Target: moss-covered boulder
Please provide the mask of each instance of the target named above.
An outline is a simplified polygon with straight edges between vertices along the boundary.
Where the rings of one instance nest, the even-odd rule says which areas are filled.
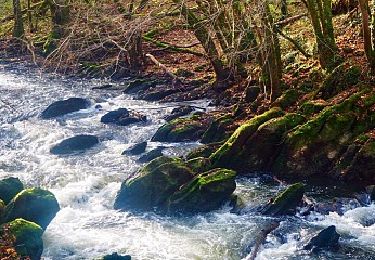
[[[293,179],[298,178],[307,178],[319,175],[328,175],[337,164],[342,155],[359,135],[375,127],[375,113],[372,112],[372,107],[375,103],[375,93],[370,91],[363,91],[351,96],[342,103],[328,107],[305,123],[297,127],[285,135],[283,147],[276,160],[272,169],[274,173],[280,177]],[[333,178],[338,177],[333,174]]]
[[[32,260],[37,260],[41,259],[41,257],[43,250],[43,245],[42,236],[43,232],[42,228],[38,225],[32,222],[27,221],[23,219],[16,219],[6,225],[9,225],[9,230],[11,234],[15,236],[15,248],[18,255],[22,257],[28,257]]]
[[[171,121],[160,127],[154,135],[151,141],[166,142],[179,142],[196,141],[202,138],[203,133],[207,130],[208,126],[204,116],[202,115],[194,115],[188,118],[183,118],[175,119]]]
[[[280,97],[276,99],[272,105],[272,106],[276,107],[280,107],[285,110],[286,109],[290,107],[292,105],[296,103],[299,97],[299,94],[297,90],[295,89],[289,89],[283,93]]]
[[[199,146],[190,152],[186,157],[188,159],[193,159],[199,157],[209,158],[211,155],[213,153],[219,149],[223,144],[223,142],[220,142],[216,143],[212,143]]]
[[[15,195],[23,190],[23,185],[21,181],[17,178],[10,177],[5,179],[0,180],[0,199],[6,204],[8,204],[12,199]]]
[[[0,222],[4,223],[12,221],[19,218],[34,222],[41,226],[45,230],[56,214],[60,208],[58,203],[55,197],[51,192],[37,188],[33,188],[31,189],[27,189],[17,194],[7,206],[3,215]]]
[[[213,169],[213,170],[197,175],[193,180],[186,184],[178,191],[171,196],[168,201],[168,212],[175,212],[190,213],[195,212],[206,212],[220,207],[225,201],[229,201],[231,195],[234,191],[236,187],[235,179],[236,175],[235,171],[224,169]]]
[[[284,191],[279,194],[273,199],[272,199],[270,203],[263,208],[261,212],[263,215],[278,216],[285,215],[294,214],[297,206],[301,203],[304,190],[304,185],[301,183],[296,183],[291,185]]]
[[[181,212],[186,213],[203,212],[217,208],[229,199],[235,188],[235,172],[223,169],[215,169],[211,171],[207,171],[210,167],[209,163],[207,158],[198,158],[186,162],[179,158],[159,157],[151,162],[141,169],[137,176],[126,181],[122,184],[114,205],[115,209],[140,210],[144,211],[155,210],[162,213],[170,213]]]
[[[324,108],[328,106],[328,104],[326,101],[322,100],[313,100],[311,101],[307,101],[302,104],[299,108],[300,113],[304,114],[302,115],[310,116],[317,113],[321,112]]]
[[[357,66],[349,66],[349,68],[347,64],[341,64],[332,71],[332,73],[328,74],[324,80],[321,86],[317,92],[314,98],[322,99],[326,100],[331,98],[342,91],[347,89],[357,84],[359,81],[361,74],[361,69]]]
[[[181,186],[193,178],[193,172],[185,165],[181,159],[175,158],[159,157],[143,168],[140,172],[138,176],[127,181],[122,184],[114,205],[115,209],[126,209],[147,210],[151,210],[157,207],[163,207],[167,199]]]
[[[221,117],[213,120],[210,124],[207,130],[203,134],[201,142],[206,144],[209,143],[215,143],[223,141],[229,138],[229,137],[231,133],[228,133],[227,130],[228,126],[230,126],[233,122],[232,115],[225,115]]]
[[[215,152],[210,156],[211,161],[214,167],[232,168],[237,170],[243,168],[243,163],[242,152],[253,135],[258,129],[261,125],[273,118],[279,117],[285,114],[280,109],[276,107],[262,114],[251,119],[244,124],[236,130],[228,140]]]

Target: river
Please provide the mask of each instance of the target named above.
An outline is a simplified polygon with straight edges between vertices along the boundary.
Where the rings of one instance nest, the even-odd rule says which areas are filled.
[[[62,208],[43,235],[44,245],[43,259],[93,259],[114,252],[131,255],[135,259],[205,259],[246,259],[254,242],[255,235],[270,218],[259,216],[250,210],[245,214],[239,215],[230,212],[228,205],[217,211],[190,217],[173,217],[159,216],[153,213],[135,214],[113,210],[113,203],[122,181],[140,167],[135,158],[120,154],[133,143],[150,140],[153,134],[164,122],[163,117],[179,104],[160,104],[141,101],[117,91],[92,90],[93,87],[110,83],[103,80],[86,80],[41,74],[36,70],[20,65],[0,64],[0,177],[14,176],[19,178],[29,187],[39,186],[53,192]],[[307,218],[289,217],[282,220],[279,228],[269,235],[266,242],[260,249],[257,259],[375,259],[375,205],[351,209],[349,204],[343,216],[333,212],[326,216],[317,215]],[[258,205],[285,187],[262,178],[238,178],[236,193],[241,196],[249,209]],[[70,97],[84,97],[103,107],[102,112],[91,107],[58,120],[41,120],[38,116],[51,102]],[[83,154],[61,157],[50,154],[49,150],[54,144],[77,134],[95,134],[101,139],[101,144]],[[333,252],[327,250],[313,255],[301,248],[315,233],[330,225],[335,225],[340,235],[340,250]],[[122,106],[146,115],[149,120],[145,123],[127,127],[107,126],[100,123],[101,115]],[[165,151],[165,155],[184,155],[199,144],[195,143],[172,144]],[[195,105],[210,109],[206,100],[191,102]],[[149,143],[148,150],[159,145],[159,143]]]

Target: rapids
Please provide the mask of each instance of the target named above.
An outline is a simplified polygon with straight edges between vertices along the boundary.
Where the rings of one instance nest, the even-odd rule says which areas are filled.
[[[284,187],[272,182],[263,182],[261,178],[238,178],[236,193],[242,197],[249,209],[246,214],[240,215],[230,212],[228,205],[216,211],[191,217],[171,217],[159,216],[153,213],[135,214],[113,210],[113,203],[121,182],[140,167],[135,157],[121,155],[122,151],[133,144],[150,139],[159,126],[163,124],[163,117],[179,104],[161,104],[141,101],[117,91],[92,90],[92,87],[108,84],[108,81],[71,78],[41,74],[36,70],[20,65],[0,64],[0,178],[11,176],[20,178],[27,186],[39,186],[50,190],[55,194],[61,206],[61,210],[43,235],[44,245],[43,259],[93,259],[114,252],[131,255],[135,259],[232,259],[246,259],[254,243],[255,235],[270,218],[256,215],[251,209],[269,198]],[[306,219],[293,217],[283,219],[279,228],[269,235],[265,244],[261,246],[257,259],[375,259],[375,204],[347,210],[343,216],[333,213],[326,216],[317,215]],[[95,104],[101,104],[102,112],[92,107],[57,120],[41,120],[38,116],[51,102],[71,97],[89,98]],[[96,134],[101,140],[101,144],[83,154],[61,157],[50,155],[49,148],[60,141],[77,134]],[[315,233],[330,225],[336,225],[340,237],[341,248],[336,252],[321,252],[313,256],[301,248]],[[129,127],[107,126],[100,123],[102,114],[120,107],[124,107],[146,115],[148,119],[147,123],[137,124]],[[164,152],[168,155],[184,155],[199,144],[195,143],[171,144]],[[207,100],[191,102],[197,106],[209,109]],[[161,144],[149,143],[148,150]],[[120,85],[125,83],[111,82]]]

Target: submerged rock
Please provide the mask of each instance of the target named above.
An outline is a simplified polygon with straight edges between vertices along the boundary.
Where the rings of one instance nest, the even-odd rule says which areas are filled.
[[[6,207],[4,213],[1,218],[1,223],[9,222],[14,220],[20,218],[36,223],[42,227],[44,231],[60,209],[59,205],[55,197],[51,192],[37,188],[33,188],[24,190],[15,196],[12,200]]]
[[[9,203],[15,195],[22,191],[24,187],[23,186],[22,182],[17,178],[9,177],[11,178],[8,178],[0,180],[0,198],[4,203],[5,205]]]
[[[32,260],[40,260],[43,250],[43,243],[42,236],[43,232],[42,228],[38,225],[32,222],[27,221],[23,219],[16,219],[8,224],[10,233],[16,238],[15,244],[15,248],[18,255],[22,257],[28,257]]]
[[[166,148],[163,146],[159,146],[153,150],[141,156],[137,161],[137,162],[142,163],[146,163],[151,161],[159,157],[163,156],[163,155],[162,151]]]
[[[63,140],[62,142],[54,146],[50,149],[50,152],[55,155],[63,155],[75,153],[80,152],[82,152],[94,146],[99,143],[99,139],[96,136],[92,135],[79,135]]]
[[[81,109],[85,109],[89,107],[90,107],[91,104],[89,100],[80,98],[70,98],[66,100],[57,101],[48,106],[41,114],[41,118],[44,119],[49,119],[54,118],[78,111]]]
[[[144,153],[147,146],[147,141],[136,144],[132,146],[128,149],[123,152],[122,155],[138,155]]]
[[[227,169],[215,169],[205,172],[199,174],[181,159],[162,156],[152,161],[141,169],[137,176],[122,183],[121,188],[116,198],[114,209],[152,210],[156,209],[161,212],[166,213],[187,213],[204,212],[218,208],[225,202],[230,200],[232,194],[236,187],[235,180],[235,172]]]
[[[267,205],[260,211],[264,215],[278,216],[294,214],[297,206],[301,203],[304,191],[304,185],[301,183],[296,183],[291,185],[284,191],[279,194]]]
[[[141,115],[133,112],[129,112],[126,108],[120,108],[115,111],[111,111],[106,114],[101,118],[101,122],[105,124],[111,124],[121,126],[127,126],[136,123],[146,121],[146,116]]]
[[[304,248],[306,250],[313,250],[330,248],[334,248],[338,246],[338,242],[340,235],[336,232],[336,228],[333,224],[327,228],[321,231],[318,235],[314,236]]]
[[[111,255],[107,255],[99,259],[102,260],[131,260],[131,256],[130,255],[126,255],[122,256],[123,255],[118,255],[118,253],[117,252],[113,253]]]

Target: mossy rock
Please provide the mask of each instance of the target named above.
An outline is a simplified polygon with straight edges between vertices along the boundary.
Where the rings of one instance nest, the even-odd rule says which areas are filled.
[[[207,130],[203,134],[201,142],[205,144],[210,143],[215,143],[223,141],[229,138],[226,128],[231,124],[233,123],[233,120],[230,118],[231,116],[226,115],[212,121],[209,126]]]
[[[160,142],[180,142],[197,141],[202,138],[203,133],[207,130],[208,126],[206,125],[202,116],[198,115],[194,115],[188,118],[183,118],[175,119],[167,123],[158,129],[154,135],[151,141]]]
[[[294,214],[297,206],[301,203],[304,190],[304,185],[301,183],[296,183],[291,185],[285,190],[276,196],[272,201],[272,202],[267,205],[263,208],[261,212],[263,215],[278,216],[285,215]]]
[[[247,122],[238,128],[234,132],[227,142],[226,142],[216,151],[210,156],[211,161],[214,167],[237,168],[236,166],[244,162],[240,160],[237,160],[238,156],[242,151],[244,146],[254,133],[258,130],[259,126],[273,118],[279,117],[285,114],[280,108],[274,107],[268,111],[247,121]]]
[[[318,114],[305,123],[289,132],[285,137],[283,148],[273,166],[272,171],[280,177],[287,178],[307,178],[316,175],[328,174],[335,166],[339,159],[346,150],[349,145],[361,134],[375,127],[375,115],[371,110],[374,103],[373,98],[375,94],[366,90],[355,94],[343,102],[339,104],[325,108]],[[330,176],[334,178],[338,176]]]
[[[326,101],[322,100],[315,100],[311,101],[308,101],[303,103],[299,109],[300,112],[304,115],[310,116],[317,113],[321,112],[324,108],[328,106],[328,104]]]
[[[330,99],[342,91],[348,89],[348,88],[356,85],[359,81],[362,71],[358,66],[350,66],[348,69],[346,64],[342,64],[337,67],[331,73],[327,75],[318,91],[314,97],[319,98],[326,100]]]
[[[23,219],[16,219],[9,223],[9,228],[10,232],[16,239],[15,244],[15,248],[18,255],[22,257],[28,257],[32,260],[37,260],[41,259],[41,257],[43,250],[43,242],[42,237],[43,231],[41,227],[35,223],[27,221]]]
[[[56,214],[60,209],[59,205],[55,197],[51,192],[37,188],[33,188],[31,189],[27,189],[17,194],[7,206],[4,213],[2,217],[2,221],[3,223],[12,221],[18,218],[20,218],[37,223],[39,225],[45,230]]]
[[[290,89],[286,91],[280,96],[280,97],[276,99],[272,106],[280,107],[285,110],[286,109],[297,102],[299,95],[298,91],[295,89]]]
[[[8,178],[0,180],[0,199],[6,204],[8,204],[12,199],[15,195],[22,191],[24,187],[23,186],[22,182],[17,178],[9,177],[11,178]]]
[[[191,159],[186,162],[189,167],[195,172],[204,172],[210,169],[211,167],[211,163],[210,159],[202,157],[196,157],[198,158]]]
[[[190,213],[199,212],[207,212],[219,208],[224,202],[229,201],[236,187],[235,179],[236,175],[235,171],[224,169],[214,169],[198,175],[190,182],[185,185],[177,192],[170,197],[168,203],[168,212],[175,212]]]
[[[117,196],[114,207],[118,209],[153,210],[155,208],[163,208],[169,196],[179,189],[179,187],[193,178],[194,174],[185,164],[182,160],[177,158],[160,157],[153,160],[140,171],[138,176],[122,183],[120,191]]]
[[[186,157],[189,161],[189,159],[193,159],[199,157],[209,158],[212,153],[219,149],[222,144],[223,146],[223,142],[218,142],[220,143],[212,143],[203,145],[196,148],[189,153]]]

